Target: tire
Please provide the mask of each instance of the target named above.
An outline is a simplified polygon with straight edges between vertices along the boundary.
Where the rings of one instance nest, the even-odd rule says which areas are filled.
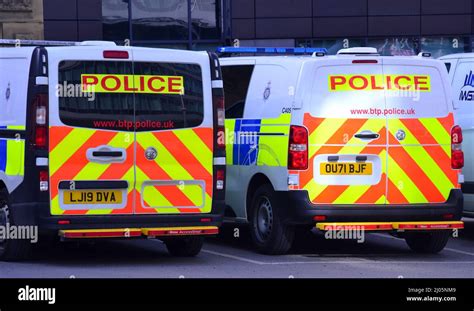
[[[271,255],[277,255],[286,254],[290,249],[294,240],[295,232],[294,228],[283,224],[280,217],[280,207],[273,188],[268,184],[264,184],[257,189],[252,199],[249,212],[250,232],[253,244],[260,253]]]
[[[444,249],[449,239],[451,232],[448,230],[442,230],[438,231],[409,233],[405,237],[406,242],[410,248],[412,250],[418,253],[427,253],[434,254],[438,253]]]
[[[30,259],[32,256],[32,244],[30,240],[10,239],[6,239],[4,240],[0,240],[0,260],[5,261],[20,261]],[[0,226],[6,227],[8,223],[10,225],[15,225],[16,222],[11,211],[7,200],[0,198]]]
[[[204,242],[204,237],[181,237],[179,238],[170,238],[164,242],[170,254],[177,257],[192,257],[197,256],[200,252],[203,246]]]

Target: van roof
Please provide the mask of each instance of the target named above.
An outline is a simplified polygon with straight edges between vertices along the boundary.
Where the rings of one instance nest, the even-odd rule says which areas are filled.
[[[329,55],[320,57],[314,56],[296,56],[292,55],[272,56],[246,56],[224,57],[220,58],[221,63],[224,64],[227,62],[232,63],[237,60],[242,61],[257,61],[260,63],[278,63],[285,62],[302,63],[321,62],[338,60],[345,59],[369,59],[386,60],[412,61],[428,63],[439,63],[439,60],[432,58],[423,57],[419,56],[390,56],[368,55],[339,55]],[[474,53],[471,54],[474,56]]]
[[[474,53],[457,53],[455,54],[451,54],[443,56],[439,58],[440,60],[451,59],[471,58],[474,58]]]

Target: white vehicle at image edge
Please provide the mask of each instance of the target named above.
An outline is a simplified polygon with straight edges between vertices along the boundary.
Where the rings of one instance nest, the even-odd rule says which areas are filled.
[[[121,239],[156,238],[162,240],[173,256],[195,256],[200,252],[205,236],[216,235],[224,214],[225,144],[218,138],[224,136],[224,101],[220,66],[216,53],[118,46],[112,42],[71,42],[17,41],[1,39],[0,47],[0,227],[35,226],[39,233],[39,242],[43,244],[54,239],[69,240],[107,238]],[[29,240],[9,238],[0,237],[0,260],[17,260],[29,258],[34,249]]]
[[[445,247],[452,232],[461,228],[462,200],[461,190],[463,158],[461,128],[455,124],[448,76],[443,63],[430,58],[428,53],[407,57],[381,57],[374,48],[357,48],[342,50],[333,56],[328,56],[324,49],[219,47],[226,100],[227,174],[226,197],[226,221],[249,224],[252,240],[257,250],[267,254],[283,254],[289,250],[298,232],[316,228],[323,231],[356,230],[389,232],[405,239],[409,247],[415,251],[437,253]]]
[[[464,195],[464,215],[468,217],[474,217],[474,53],[460,53],[444,56],[439,59],[445,63],[449,74],[449,80],[452,85],[452,98],[454,105],[455,113],[458,123],[463,129],[463,147],[466,159],[463,173],[465,177],[465,181],[462,186],[462,190]]]

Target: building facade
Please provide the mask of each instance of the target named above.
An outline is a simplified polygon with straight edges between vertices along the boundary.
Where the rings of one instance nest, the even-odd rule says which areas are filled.
[[[230,7],[226,6],[228,0],[69,0],[44,0],[45,38],[51,40],[112,40],[118,43],[127,43],[143,46],[168,47],[188,49],[209,49],[222,44],[226,37],[230,37],[230,27],[224,25],[224,20],[230,26]]]
[[[331,54],[344,47],[367,46],[377,47],[380,53],[387,55],[410,55],[423,51],[431,52],[436,56],[449,53],[472,51],[474,1],[469,0],[302,0],[232,0],[232,36],[251,44],[271,44],[272,40],[278,45],[284,43],[299,46],[308,46],[327,47]]]
[[[0,0],[0,38],[17,39],[43,39],[43,0]]]
[[[472,51],[474,28],[474,0],[261,0],[44,0],[44,31],[46,40],[83,40],[98,39],[128,42],[135,45],[195,49],[212,49],[216,46],[232,42],[236,39],[243,45],[276,46],[302,46],[325,47],[332,53],[343,47],[374,46],[384,55],[412,55],[422,51],[428,51],[438,56],[450,53]]]

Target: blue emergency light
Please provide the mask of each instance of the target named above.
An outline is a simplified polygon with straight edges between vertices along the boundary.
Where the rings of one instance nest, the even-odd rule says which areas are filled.
[[[303,48],[297,47],[293,48],[289,47],[217,47],[217,53],[222,54],[254,54],[277,55],[311,55],[315,53],[327,54],[327,50],[324,48]]]

